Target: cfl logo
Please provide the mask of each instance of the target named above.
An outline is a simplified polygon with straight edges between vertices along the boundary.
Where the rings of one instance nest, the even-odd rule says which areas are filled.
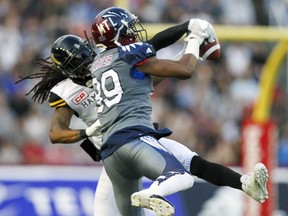
[[[83,90],[84,91],[82,91],[78,94],[77,95],[77,96],[72,99],[74,100],[72,100],[74,104],[78,104],[89,96],[87,92]]]

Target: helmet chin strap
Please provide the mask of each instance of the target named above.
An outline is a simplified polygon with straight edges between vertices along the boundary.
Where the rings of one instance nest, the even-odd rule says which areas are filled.
[[[93,84],[92,80],[88,80],[86,83],[86,86],[90,88],[94,87],[93,86]]]

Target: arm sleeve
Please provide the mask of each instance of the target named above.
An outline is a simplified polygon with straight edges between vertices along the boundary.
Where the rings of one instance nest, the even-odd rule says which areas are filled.
[[[174,43],[182,37],[188,30],[189,21],[186,22],[172,27],[171,27],[158,33],[151,39],[146,42],[150,44],[155,48],[156,52],[157,51]]]

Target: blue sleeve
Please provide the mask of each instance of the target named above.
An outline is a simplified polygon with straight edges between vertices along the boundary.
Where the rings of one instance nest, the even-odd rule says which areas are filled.
[[[150,57],[156,56],[156,52],[152,45],[151,45],[147,43],[138,42],[140,43],[135,43],[120,47],[118,47],[119,57],[121,59],[126,62],[126,63],[132,67],[134,67],[136,64],[141,62]]]

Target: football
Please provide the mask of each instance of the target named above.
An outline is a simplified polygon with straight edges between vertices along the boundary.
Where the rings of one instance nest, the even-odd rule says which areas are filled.
[[[202,59],[205,60],[216,60],[220,58],[221,51],[220,46],[220,44],[218,40],[216,39],[212,41],[209,41],[209,37],[207,40],[206,38],[200,46],[199,54]]]
[[[216,60],[220,58],[221,50],[220,44],[214,29],[212,25],[210,23],[206,31],[209,36],[210,37],[206,38],[200,46],[199,54],[202,59],[205,60]]]

